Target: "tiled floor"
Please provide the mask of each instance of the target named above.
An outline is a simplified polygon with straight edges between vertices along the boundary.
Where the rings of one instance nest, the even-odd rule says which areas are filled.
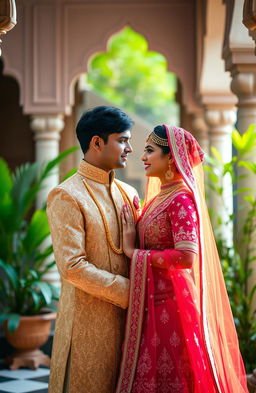
[[[30,370],[25,368],[13,371],[5,369],[0,369],[0,393],[48,393],[49,368],[40,367],[36,370]]]

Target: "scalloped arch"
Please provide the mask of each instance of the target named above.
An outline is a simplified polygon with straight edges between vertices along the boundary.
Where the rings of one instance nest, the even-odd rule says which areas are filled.
[[[175,62],[175,56],[171,57],[166,48],[155,37],[151,36],[148,37],[148,29],[142,24],[130,23],[124,18],[120,18],[119,22],[114,26],[110,28],[107,28],[98,35],[97,41],[92,43],[88,49],[83,54],[81,53],[82,60],[80,64],[70,73],[68,82],[69,88],[69,99],[70,105],[74,105],[74,87],[76,82],[80,75],[87,71],[90,60],[98,53],[106,52],[108,48],[108,43],[111,39],[111,38],[119,33],[127,26],[131,27],[135,32],[143,36],[146,40],[148,44],[148,50],[156,52],[162,54],[166,58],[167,62],[167,67],[168,71],[174,72],[182,84],[182,75],[180,75],[180,70],[178,66]]]
[[[19,89],[20,97],[19,102],[20,100],[20,105],[23,105],[23,89],[21,88],[22,86],[22,76],[18,69],[13,68],[10,66],[10,62],[8,61],[8,57],[4,51],[3,50],[0,61],[2,62],[3,66],[3,71],[2,71],[4,76],[9,77],[13,79],[17,82]]]

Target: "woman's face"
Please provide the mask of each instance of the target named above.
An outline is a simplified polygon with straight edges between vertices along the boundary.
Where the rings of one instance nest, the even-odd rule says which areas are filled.
[[[169,168],[170,158],[170,153],[166,154],[163,154],[163,152],[161,148],[157,145],[149,138],[145,144],[144,153],[141,158],[142,162],[143,160],[146,176],[151,177],[159,177],[160,179],[164,177],[166,172]]]

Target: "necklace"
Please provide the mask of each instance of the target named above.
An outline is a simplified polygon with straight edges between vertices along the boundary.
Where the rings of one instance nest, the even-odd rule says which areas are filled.
[[[119,248],[115,246],[114,242],[113,241],[105,215],[91,188],[85,180],[84,178],[83,181],[89,193],[96,205],[101,215],[104,226],[104,227],[109,245],[114,252],[119,255],[123,254],[123,235],[122,226],[120,226],[119,221],[118,221],[120,232],[120,243]],[[116,181],[115,183],[120,191],[125,203],[131,205],[129,200],[124,191],[121,187]]]
[[[160,193],[153,199],[151,203],[148,207],[143,216],[143,220],[149,216],[153,211],[154,210],[167,199],[173,195],[178,191],[185,190],[187,189],[184,184],[181,183],[183,182],[179,182],[178,184],[173,185],[173,187],[170,187],[160,191]],[[142,221],[141,219],[140,223],[140,225]]]
[[[127,195],[126,194],[126,193],[121,186],[115,179],[114,181],[120,192],[123,198],[125,203],[130,206],[131,210],[133,214],[134,223],[136,223],[137,219],[137,215],[136,210],[134,206],[131,202]]]
[[[185,186],[182,179],[178,180],[177,180],[171,183],[169,183],[165,185],[161,186],[160,193],[159,191],[158,197],[161,197],[163,195],[169,194],[174,191],[177,187],[178,186],[182,184],[183,184],[185,188]]]

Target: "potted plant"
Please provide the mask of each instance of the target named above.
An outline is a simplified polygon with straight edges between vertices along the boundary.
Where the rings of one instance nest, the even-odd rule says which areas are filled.
[[[58,299],[59,291],[57,287],[48,282],[44,281],[44,276],[54,265],[52,244],[48,241],[50,233],[44,204],[39,210],[34,208],[37,195],[47,178],[61,161],[77,148],[71,148],[60,155],[55,159],[44,165],[37,163],[27,163],[17,168],[12,174],[6,162],[0,158],[0,284],[0,295],[1,299],[0,310],[0,322],[4,322],[4,329],[7,341],[18,350],[6,360],[13,370],[24,365],[35,369],[41,364],[49,365],[50,358],[42,353],[38,348],[46,342],[49,335],[51,321],[56,315],[52,308],[52,302]]]
[[[222,232],[218,230],[218,225],[214,228],[217,246],[221,262],[228,293],[238,336],[240,347],[248,377],[248,387],[251,393],[256,391],[256,312],[254,299],[256,291],[256,284],[252,282],[253,265],[256,259],[255,236],[256,210],[256,200],[255,193],[253,189],[238,188],[238,180],[250,174],[256,177],[256,165],[251,158],[256,146],[256,130],[255,125],[251,125],[242,136],[235,129],[232,134],[232,142],[236,152],[229,163],[224,163],[219,153],[214,148],[212,151],[212,157],[208,157],[208,163],[205,167],[209,181],[208,187],[212,192],[216,193],[222,201],[223,206],[227,206],[224,196],[223,180],[225,176],[230,176],[233,184],[233,194],[234,199],[238,193],[243,195],[244,205],[246,209],[246,213],[242,227],[242,239],[243,247],[234,241],[232,244],[227,244],[221,235]],[[220,225],[226,225],[228,231],[234,218],[232,213],[228,218],[226,222],[223,223],[220,216],[218,221]],[[244,174],[238,177],[238,167],[246,168]]]

